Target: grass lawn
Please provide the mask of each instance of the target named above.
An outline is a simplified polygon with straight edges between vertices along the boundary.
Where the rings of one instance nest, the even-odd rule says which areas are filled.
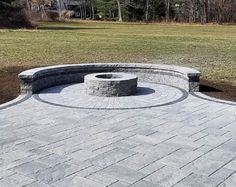
[[[99,62],[127,62],[172,64],[197,68],[203,73],[202,79],[219,84],[224,83],[229,85],[236,86],[236,26],[230,25],[204,25],[172,24],[127,24],[99,22],[54,23],[41,22],[37,30],[0,30],[0,77],[4,78],[6,73],[12,72],[12,78],[14,73],[19,66],[23,68],[56,64]],[[0,89],[10,89],[8,84],[3,85],[5,81],[1,81]],[[14,81],[16,78],[15,74]]]

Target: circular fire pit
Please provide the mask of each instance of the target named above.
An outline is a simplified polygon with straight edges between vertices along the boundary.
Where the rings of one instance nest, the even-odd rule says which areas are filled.
[[[84,81],[86,89],[86,93],[90,95],[101,96],[111,97],[118,96],[126,96],[131,95],[136,93],[137,83],[137,76],[135,75],[123,73],[94,73],[96,74],[91,74],[87,75],[84,77]]]

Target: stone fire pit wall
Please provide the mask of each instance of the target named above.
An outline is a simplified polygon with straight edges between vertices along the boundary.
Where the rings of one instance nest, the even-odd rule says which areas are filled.
[[[200,72],[194,69],[183,67],[169,65],[147,64],[136,64],[132,63],[128,64],[122,63],[96,63],[92,64],[79,64],[63,65],[44,67],[32,69],[23,72],[18,75],[21,81],[21,93],[29,93],[33,94],[45,88],[51,87],[57,85],[75,83],[80,83],[84,81],[84,76],[91,73],[112,72],[124,72],[133,74],[137,76],[139,81],[142,82],[159,83],[173,86],[178,87],[190,92],[194,92],[199,91],[199,84]]]
[[[137,85],[137,76],[132,74],[122,73],[97,73],[93,74],[89,74],[84,77],[84,81],[87,95],[103,96],[107,97],[120,96],[128,96],[136,93]]]

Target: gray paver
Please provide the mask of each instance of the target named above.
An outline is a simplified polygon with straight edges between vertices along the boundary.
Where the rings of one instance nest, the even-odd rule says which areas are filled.
[[[236,186],[236,132],[235,128],[236,122],[236,106],[201,99],[190,94],[184,100],[164,106],[148,107],[154,104],[164,104],[168,101],[176,101],[183,93],[178,89],[164,85],[160,86],[152,83],[142,83],[138,86],[143,86],[151,88],[155,91],[130,97],[108,98],[95,98],[84,97],[80,94],[75,94],[83,86],[79,84],[61,86],[42,91],[39,95],[43,100],[64,105],[65,106],[57,106],[40,101],[33,97],[19,104],[0,111],[0,186],[14,187],[21,186],[31,187],[35,186],[50,187],[78,186],[87,187],[109,186],[113,187],[138,186],[152,186],[159,187],[180,186],[184,187],[189,186],[232,186]],[[102,108],[112,107],[116,105],[119,110],[94,110],[93,107]],[[91,109],[75,108],[79,106],[87,106]],[[136,106],[135,110],[128,109]],[[72,108],[65,107],[70,104]],[[143,106],[147,108],[139,108]]]
[[[228,169],[224,167],[220,169],[211,175],[211,177],[218,180],[222,182],[229,178],[235,171]]]
[[[128,183],[119,181],[113,184],[109,185],[109,187],[125,187],[131,185]]]
[[[43,183],[50,184],[57,181],[62,179],[75,173],[79,171],[81,169],[75,166],[61,163],[61,164],[55,166],[35,173],[30,177],[34,178],[39,181],[42,181]]]
[[[126,182],[130,184],[134,183],[145,177],[146,175],[141,172],[136,171],[122,166],[116,165],[111,165],[113,166],[108,167],[101,171],[101,172],[118,180],[120,180]]]
[[[143,173],[148,174],[150,174],[156,171],[161,169],[162,168],[166,166],[166,165],[163,164],[157,161],[155,162],[154,162],[144,167],[139,170],[140,171]]]
[[[219,186],[220,187],[232,187],[236,186],[236,175],[235,174],[231,176],[226,180],[226,181]]]
[[[192,173],[192,171],[188,171],[177,169],[170,167],[166,166],[159,170],[146,177],[147,178],[143,179],[154,184],[159,184],[165,186],[172,186],[176,184]]]
[[[31,161],[33,162],[29,162],[21,165],[14,168],[14,170],[25,175],[30,175],[35,174],[43,170],[44,170],[50,166],[48,166],[46,165],[36,161]]]
[[[27,177],[23,175],[17,174],[13,174],[15,175],[12,175],[0,180],[0,186],[5,187],[21,187],[28,184],[32,183],[34,180],[31,178]]]
[[[156,154],[150,155],[152,154],[144,154],[138,153],[140,154],[137,154],[133,156],[123,160],[118,163],[120,165],[126,167],[128,167],[135,170],[139,170],[152,163],[158,159],[159,158],[154,155]]]
[[[58,187],[63,187],[67,186],[74,187],[104,187],[106,186],[100,183],[98,183],[86,178],[78,176],[74,176],[72,177],[66,178],[60,181],[54,183],[53,186]]]
[[[205,157],[206,158],[201,157],[194,161],[183,167],[185,170],[194,172],[194,173],[203,175],[208,176],[212,174],[224,165],[224,162],[221,161],[211,160]]]
[[[135,152],[130,151],[126,149],[125,149],[118,148],[111,151],[101,154],[97,156],[92,159],[90,159],[90,162],[94,165],[99,167],[104,168],[108,166],[118,162],[124,159],[136,154]]]
[[[129,186],[132,187],[163,187],[165,186],[155,184],[142,180],[141,180]]]
[[[197,187],[214,187],[218,185],[220,183],[218,179],[216,178],[212,178],[201,175],[195,174],[193,174],[189,176],[184,179],[179,183],[176,185],[174,186],[179,187],[183,186],[182,185],[186,186]]]
[[[189,151],[185,153],[180,156],[181,155],[175,155],[175,153],[172,154],[165,157],[160,160],[159,161],[159,162],[172,167],[181,168],[196,159],[202,155],[203,155],[203,152],[195,151]]]
[[[101,183],[107,186],[111,185],[119,181],[117,180],[104,175],[96,173],[93,174],[86,177],[87,178],[96,182]]]
[[[34,182],[30,184],[25,185],[24,187],[50,187],[52,186],[41,182],[35,181],[37,182]]]

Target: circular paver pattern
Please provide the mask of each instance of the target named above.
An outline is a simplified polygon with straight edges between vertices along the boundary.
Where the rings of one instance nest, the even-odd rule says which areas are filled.
[[[174,87],[160,84],[146,83],[138,83],[137,93],[135,95],[118,97],[102,97],[87,95],[85,89],[84,83],[79,83],[81,84],[63,85],[49,88],[42,91],[38,94],[33,97],[42,102],[53,105],[63,107],[75,108],[84,109],[91,109],[104,110],[111,109],[109,110],[131,109],[135,109],[155,107],[173,104],[181,101],[188,97],[188,93],[181,89]]]
[[[111,72],[107,73],[99,73],[89,74],[84,77],[84,82],[86,90],[87,95],[101,96],[110,97],[127,96],[135,94],[137,90],[137,76],[135,75],[124,73],[116,73]]]

